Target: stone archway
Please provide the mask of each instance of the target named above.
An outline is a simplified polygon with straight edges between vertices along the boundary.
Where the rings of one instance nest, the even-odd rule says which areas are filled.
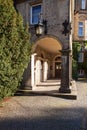
[[[42,82],[46,81],[47,79],[54,78],[54,57],[59,56],[57,55],[61,56],[61,54],[60,50],[62,50],[62,46],[61,42],[59,42],[56,38],[50,37],[45,37],[43,38],[42,38],[36,41],[35,45],[33,47],[32,54],[33,60],[31,57],[31,72],[32,70],[31,75],[31,81],[33,81],[32,86],[33,88]]]
[[[50,53],[53,54],[58,54],[59,51],[62,50],[62,43],[55,37],[47,36],[42,38],[41,38],[36,41],[33,47],[32,52],[33,53],[35,53],[37,48],[40,47],[40,48],[45,50],[45,51]]]

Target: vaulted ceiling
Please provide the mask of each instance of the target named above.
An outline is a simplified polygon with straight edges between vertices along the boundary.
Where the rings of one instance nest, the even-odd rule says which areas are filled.
[[[61,51],[59,50],[62,50],[62,47],[60,42],[53,38],[49,37],[44,37],[46,38],[43,38],[39,40],[34,44],[36,44],[36,48],[38,47],[49,53],[53,54],[57,54]],[[36,49],[34,50],[36,51]]]

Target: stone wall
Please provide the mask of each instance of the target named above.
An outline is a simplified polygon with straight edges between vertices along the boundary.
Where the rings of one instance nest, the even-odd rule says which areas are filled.
[[[42,8],[43,18],[47,20],[47,27],[48,33],[46,34],[57,37],[61,42],[63,44],[63,48],[68,48],[68,44],[69,40],[68,36],[64,36],[66,35],[62,34],[63,28],[62,24],[65,20],[66,18],[68,21],[69,16],[68,18],[69,12],[69,0],[43,0],[42,2],[40,1],[42,0],[37,1],[39,0],[36,1],[40,2],[42,3]],[[34,4],[36,2],[35,0],[28,0],[24,2],[23,3],[17,4],[17,8],[22,15],[24,20],[24,23],[28,23],[27,22],[30,24],[30,9],[33,3]],[[35,29],[33,25],[30,25],[30,26],[31,38],[32,42],[36,40]]]
[[[71,67],[69,67],[71,63],[69,59],[70,51],[71,50],[72,52],[72,32],[67,35],[65,35],[62,33],[64,30],[63,24],[65,20],[66,20],[72,23],[72,15],[73,7],[71,10],[70,2],[71,4],[73,0],[24,0],[26,1],[19,4],[17,4],[17,8],[19,12],[20,12],[23,17],[24,21],[24,23],[28,23],[30,26],[29,30],[31,34],[31,42],[36,43],[37,39],[38,41],[40,37],[39,38],[36,36],[35,31],[35,26],[30,24],[30,10],[33,4],[34,5],[40,3],[42,4],[42,9],[43,19],[47,20],[47,34],[42,36],[41,37],[41,38],[45,36],[55,37],[61,43],[62,47],[62,61],[63,67],[62,65],[61,81],[62,89],[60,89],[60,92],[70,92],[69,86],[70,84],[69,73],[72,74],[69,72],[71,69]],[[34,76],[30,76],[35,78],[34,73],[34,62],[31,63],[33,63],[31,68],[32,68],[31,72],[33,72],[33,73],[30,74]],[[32,54],[32,58],[33,57],[31,61],[34,61],[34,54]],[[30,81],[32,82],[32,86],[36,85],[34,83],[36,82]],[[30,86],[28,81],[25,82],[27,82],[27,86]],[[28,76],[28,72],[24,75]],[[65,60],[63,60],[64,57]],[[33,80],[35,79],[33,78],[32,78]],[[29,79],[28,79],[29,81],[31,80]],[[50,64],[52,64],[51,62]],[[64,87],[64,91],[63,89]],[[51,55],[50,56],[51,58]],[[64,62],[65,61],[67,62]],[[48,64],[49,66],[49,63]],[[26,78],[25,79],[26,81]]]

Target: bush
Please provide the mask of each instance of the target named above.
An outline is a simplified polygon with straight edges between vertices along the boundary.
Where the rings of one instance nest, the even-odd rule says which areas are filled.
[[[13,1],[11,0],[0,0],[0,99],[1,99],[7,96],[13,95],[17,89],[21,82],[23,73],[28,64],[30,57],[30,52],[31,48],[29,43],[29,39],[28,26],[26,27],[23,26],[23,21],[21,16],[16,11],[13,5]]]
[[[77,60],[76,62],[73,58],[72,67],[72,78],[75,80],[79,79],[78,78],[78,67]]]

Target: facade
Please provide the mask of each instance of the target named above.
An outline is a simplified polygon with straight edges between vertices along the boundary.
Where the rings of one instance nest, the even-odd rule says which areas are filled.
[[[74,40],[77,41],[86,41],[87,39],[87,0],[75,0],[76,4],[75,2],[75,7],[74,20],[75,24],[74,25]]]
[[[15,0],[15,4],[17,9],[21,14],[23,17],[25,25],[28,22],[30,27],[29,30],[31,34],[31,43],[33,43],[32,53],[31,58],[31,63],[28,67],[27,70],[25,70],[23,82],[23,86],[30,86],[33,88],[31,89],[36,89],[37,85],[38,85],[42,82],[44,82],[48,79],[60,79],[61,85],[59,91],[59,92],[63,93],[70,93],[71,91],[70,84],[72,77],[71,78],[72,72],[71,74],[72,54],[72,36],[73,30],[71,30],[71,26],[73,26],[74,6],[74,1],[72,0],[16,0],[18,1]],[[43,23],[44,31],[42,35],[36,35],[35,28],[38,23],[38,21]]]
[[[79,52],[78,63],[79,64],[84,63],[82,62],[87,61],[87,48],[85,44],[87,41],[87,0],[75,0],[75,5],[74,20],[74,41],[80,43],[81,44],[81,48]],[[85,73],[83,69],[79,69],[81,70],[78,70],[78,75],[82,77],[85,76]]]

